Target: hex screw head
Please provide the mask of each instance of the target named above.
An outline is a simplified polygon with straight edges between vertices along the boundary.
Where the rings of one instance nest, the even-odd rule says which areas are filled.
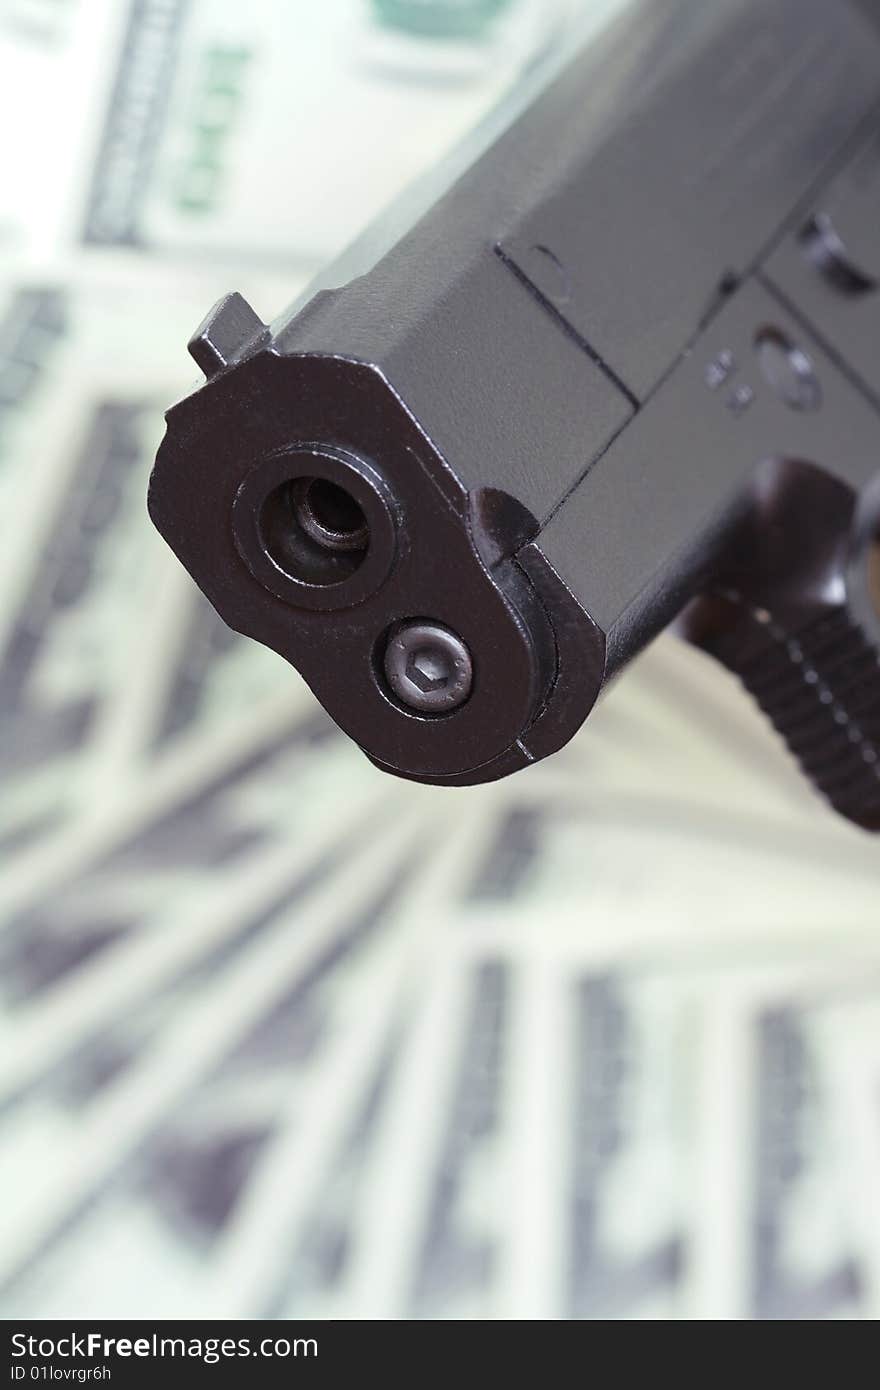
[[[467,700],[473,686],[473,662],[467,646],[455,633],[435,622],[428,620],[412,620],[402,624],[392,633],[385,650],[384,669],[391,690],[402,704],[421,713],[440,714],[452,712]]]

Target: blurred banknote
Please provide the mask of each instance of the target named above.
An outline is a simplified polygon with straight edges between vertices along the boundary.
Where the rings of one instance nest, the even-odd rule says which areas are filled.
[[[4,711],[0,758],[5,793],[0,811],[0,841],[9,853],[22,850],[118,792],[138,758],[161,747],[198,717],[206,728],[225,700],[259,700],[261,662],[251,657],[241,690],[234,643],[219,636],[221,624],[145,523],[145,485],[162,428],[162,410],[186,381],[186,357],[170,345],[183,343],[201,311],[203,282],[127,281],[84,275],[7,284],[0,309],[0,496],[4,532],[0,569],[0,702]],[[290,674],[291,700],[299,699],[299,684]]]
[[[28,139],[9,151],[0,229],[9,247],[81,243],[93,248],[139,248],[174,254],[259,255],[309,267],[340,250],[388,200],[478,119],[557,32],[572,4],[567,0],[434,6],[460,22],[430,25],[425,4],[374,5],[370,0],[290,3],[285,0],[111,0],[7,0],[0,14],[0,57],[5,77],[0,107],[8,129],[19,110],[29,110]]]
[[[332,726],[297,675],[272,653],[229,632],[148,527],[143,496],[165,409],[196,376],[183,344],[212,301],[235,285],[269,318],[395,193],[470,128],[577,15],[598,26],[621,0],[579,5],[547,0],[253,0],[0,0],[0,108],[11,131],[27,109],[28,140],[8,141],[0,207],[0,1192],[0,1306],[7,1316],[813,1319],[876,1317],[880,1308],[880,955],[877,846],[821,807],[733,680],[668,636],[643,657],[564,752],[506,783],[444,791],[382,777]]]

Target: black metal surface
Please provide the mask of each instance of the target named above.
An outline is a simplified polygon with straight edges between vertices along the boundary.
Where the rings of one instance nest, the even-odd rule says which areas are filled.
[[[867,828],[880,829],[880,613],[878,607],[880,340],[880,5],[851,0],[646,0],[577,57],[367,272],[315,296],[267,329],[237,294],[216,305],[190,346],[208,381],[172,410],[150,487],[150,515],[227,622],[277,650],[300,669],[328,710],[381,767],[420,780],[465,784],[497,778],[557,750],[580,726],[606,681],[663,627],[684,612],[685,632],[741,674],[836,809]],[[470,659],[466,695],[407,703],[388,682],[388,645],[416,619],[452,633]]]

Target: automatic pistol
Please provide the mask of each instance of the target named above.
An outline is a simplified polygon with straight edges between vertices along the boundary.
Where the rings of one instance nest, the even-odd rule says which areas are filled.
[[[514,111],[478,135],[479,149],[447,170],[444,185],[390,214],[309,294],[268,327],[237,293],[216,304],[189,344],[206,382],[171,409],[148,500],[154,522],[227,623],[278,651],[299,670],[335,719],[382,769],[425,782],[458,785],[494,780],[556,752],[579,728],[607,683],[669,623],[740,676],[819,789],[842,815],[870,830],[880,830],[880,0],[642,0],[600,38],[531,80]]]

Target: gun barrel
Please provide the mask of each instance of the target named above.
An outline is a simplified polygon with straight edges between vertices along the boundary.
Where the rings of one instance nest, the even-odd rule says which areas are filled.
[[[572,58],[393,241],[379,230],[353,258],[354,278],[318,290],[267,327],[236,293],[216,305],[190,342],[206,384],[171,410],[150,487],[153,521],[229,624],[274,648],[300,670],[335,719],[382,768],[420,780],[457,785],[495,779],[556,751],[576,732],[610,677],[682,611],[688,633],[743,675],[836,605],[873,660],[879,639],[877,458],[880,253],[864,224],[880,211],[880,4],[867,0],[644,0]],[[880,823],[880,790],[860,768],[858,793],[842,797],[807,767],[841,811],[864,824]],[[798,716],[777,700],[770,712],[786,737]],[[745,633],[742,614],[772,613],[773,641],[756,617]],[[857,753],[869,769],[872,723]]]

